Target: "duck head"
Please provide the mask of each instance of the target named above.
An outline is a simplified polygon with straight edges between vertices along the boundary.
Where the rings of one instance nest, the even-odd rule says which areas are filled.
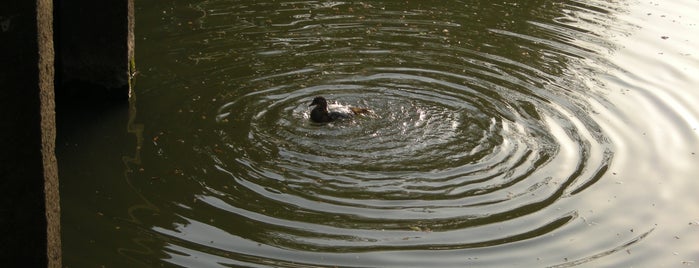
[[[324,109],[327,107],[327,101],[324,97],[318,96],[319,97],[315,97],[312,102],[308,107],[316,105],[321,108]]]

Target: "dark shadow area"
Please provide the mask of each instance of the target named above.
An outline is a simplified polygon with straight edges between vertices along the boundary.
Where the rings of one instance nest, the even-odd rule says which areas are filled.
[[[0,20],[2,27],[0,34],[0,85],[0,118],[2,122],[0,164],[0,222],[0,263],[17,263],[27,267],[36,267],[45,266],[47,262],[46,249],[46,225],[43,170],[42,157],[40,101],[38,59],[37,18],[30,14],[35,14],[36,6],[35,1],[3,1],[0,5]]]
[[[132,52],[132,2],[128,0],[97,2],[84,0],[76,1],[31,0],[27,1],[0,1],[0,92],[0,119],[3,123],[0,139],[2,143],[0,158],[0,214],[0,263],[32,267],[61,267],[60,210],[58,172],[55,150],[56,143],[82,138],[74,135],[99,124],[116,114],[118,118],[127,119],[129,68]],[[60,161],[68,171],[72,167],[81,167],[81,163]],[[126,133],[122,130],[114,133]]]

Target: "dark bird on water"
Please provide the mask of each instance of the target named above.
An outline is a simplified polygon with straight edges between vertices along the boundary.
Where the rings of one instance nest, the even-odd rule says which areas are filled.
[[[370,110],[365,108],[349,107],[343,106],[333,107],[338,109],[329,110],[327,100],[323,97],[319,96],[314,98],[312,102],[309,106],[316,106],[311,110],[310,114],[310,118],[313,122],[322,123],[331,122],[336,120],[347,119],[351,118],[355,115],[362,114],[366,114],[370,112]]]

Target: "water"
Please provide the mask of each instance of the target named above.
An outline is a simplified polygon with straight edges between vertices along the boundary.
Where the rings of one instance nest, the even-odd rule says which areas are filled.
[[[145,2],[137,4],[137,79],[130,109],[83,118],[79,127],[66,127],[60,139],[64,258],[66,266],[180,266],[197,267],[248,266],[252,267],[381,266],[419,267],[508,266],[625,266],[648,267],[693,265],[699,256],[698,159],[699,93],[696,3],[614,2],[424,2],[414,1],[378,2],[249,2],[214,0],[207,1]],[[342,104],[372,109],[372,114],[321,125],[309,122],[309,103],[319,95]]]

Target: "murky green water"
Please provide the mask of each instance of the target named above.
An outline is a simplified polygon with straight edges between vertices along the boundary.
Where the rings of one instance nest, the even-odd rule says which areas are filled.
[[[137,77],[132,108],[96,115],[66,126],[59,138],[64,258],[65,266],[164,266],[217,267],[221,266],[282,267],[349,266],[353,267],[582,266],[646,267],[694,265],[699,255],[699,156],[699,101],[698,20],[699,8],[692,0],[666,3],[587,1],[531,2],[406,1],[366,2],[213,0],[207,1],[138,1],[137,6]],[[371,115],[321,125],[309,122],[309,103],[317,95],[338,103],[372,109]]]

